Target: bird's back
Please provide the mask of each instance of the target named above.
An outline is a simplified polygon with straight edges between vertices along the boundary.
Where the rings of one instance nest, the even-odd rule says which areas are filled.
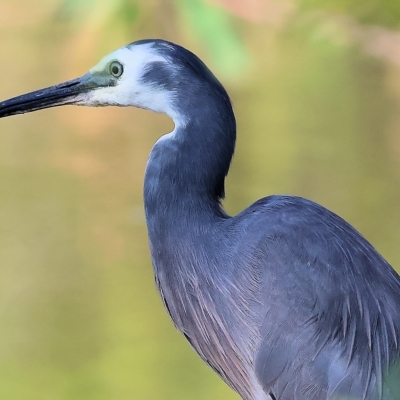
[[[337,399],[400,400],[400,371],[398,362],[400,357],[400,277],[392,268],[360,234],[340,217],[313,202],[298,197],[272,196],[257,202],[229,222],[236,226],[236,230],[241,237],[241,249],[246,265],[237,265],[238,274],[249,268],[256,270],[261,281],[260,290],[256,293],[248,292],[248,296],[255,296],[256,304],[254,311],[258,318],[259,332],[258,346],[254,354],[254,368],[259,381],[266,392],[280,400],[330,400]]]

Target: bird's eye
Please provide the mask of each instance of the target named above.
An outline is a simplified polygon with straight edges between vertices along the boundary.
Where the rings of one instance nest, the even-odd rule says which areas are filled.
[[[120,62],[116,61],[112,61],[109,66],[109,70],[110,74],[114,76],[115,78],[119,78],[122,75],[123,71],[123,66]]]

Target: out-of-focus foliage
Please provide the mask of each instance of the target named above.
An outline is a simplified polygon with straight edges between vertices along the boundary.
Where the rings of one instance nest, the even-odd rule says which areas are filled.
[[[391,0],[297,0],[303,10],[307,11],[314,10],[323,10],[329,13],[335,13],[353,17],[358,21],[364,24],[370,24],[382,26],[390,28],[399,28],[400,24],[400,2]]]
[[[130,29],[137,19],[140,7],[136,0],[117,0],[110,2],[91,0],[65,0],[59,4],[55,17],[62,20],[73,19],[84,25],[96,14],[107,14],[107,19],[114,20],[120,28]]]
[[[243,71],[243,68],[246,64],[247,54],[245,51],[238,33],[234,30],[230,16],[220,7],[211,4],[202,0],[176,0],[180,15],[186,20],[186,24],[192,31],[194,36],[201,40],[207,48],[216,65],[228,75],[234,76]]]

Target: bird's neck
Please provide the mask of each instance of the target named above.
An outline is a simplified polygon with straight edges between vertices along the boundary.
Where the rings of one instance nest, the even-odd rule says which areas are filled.
[[[225,216],[221,208],[220,202],[224,195],[224,180],[228,172],[234,149],[236,136],[236,124],[231,104],[227,95],[224,91],[207,99],[204,94],[202,103],[192,95],[193,101],[182,119],[184,123],[178,124],[173,132],[164,136],[156,143],[151,152],[146,170],[144,196],[146,215],[149,231],[159,228],[162,224],[166,229],[169,224],[179,223],[184,219],[188,224],[193,216],[198,223],[199,219],[204,221]]]

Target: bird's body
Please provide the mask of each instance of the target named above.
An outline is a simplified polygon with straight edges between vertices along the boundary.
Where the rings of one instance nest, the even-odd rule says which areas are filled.
[[[130,105],[167,113],[176,122],[174,131],[162,137],[152,149],[146,170],[144,200],[152,258],[157,284],[165,305],[175,324],[203,359],[245,400],[400,400],[400,277],[358,232],[338,216],[313,202],[298,197],[274,196],[261,199],[235,217],[228,216],[221,207],[225,179],[233,155],[236,133],[235,119],[229,98],[222,86],[198,58],[179,46],[160,40],[136,42],[113,53],[81,79],[0,103],[0,117],[61,104],[102,105]]]

